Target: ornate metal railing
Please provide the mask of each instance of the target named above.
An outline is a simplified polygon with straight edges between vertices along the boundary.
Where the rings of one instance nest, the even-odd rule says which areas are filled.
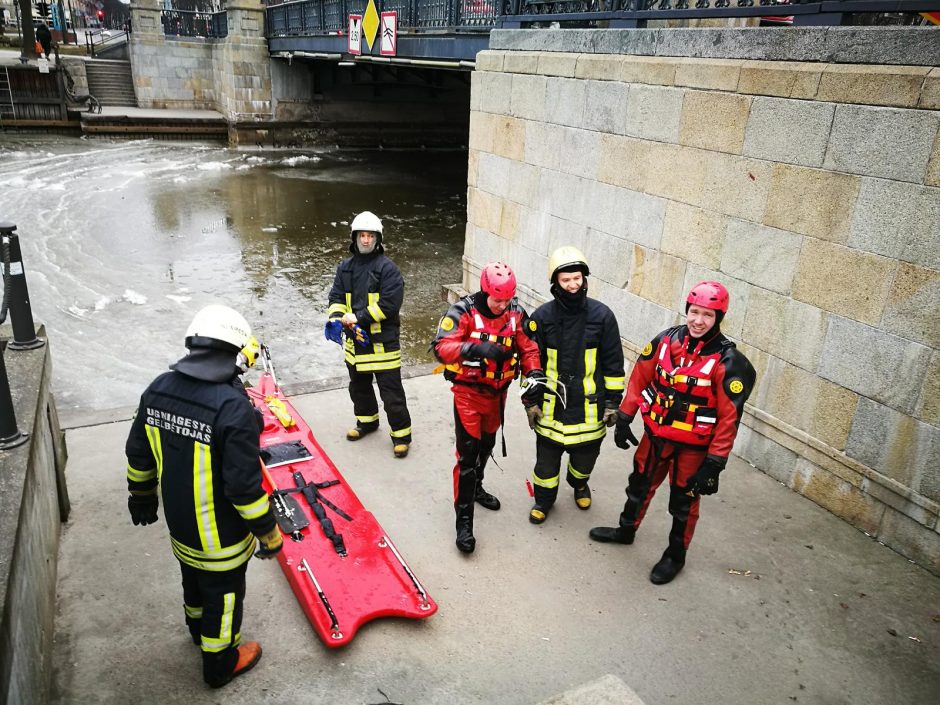
[[[165,10],[160,13],[165,35],[172,36],[214,38],[225,38],[228,33],[227,12],[223,11],[219,12],[208,12],[177,10]]]
[[[423,31],[486,32],[497,26],[518,27],[558,22],[562,26],[596,26],[599,21],[610,27],[645,27],[650,20],[681,19],[768,18],[772,21],[800,24],[836,25],[845,23],[846,17],[867,17],[851,23],[870,24],[917,24],[923,21],[918,13],[940,11],[940,0],[375,0],[378,12],[397,10],[399,31]],[[305,36],[346,32],[349,14],[363,14],[369,0],[264,0],[267,7],[267,33],[269,37]]]
[[[398,28],[413,30],[434,30],[449,29],[459,31],[488,30],[495,26],[503,0],[376,0],[377,11],[398,11]],[[368,0],[297,0],[286,2],[268,1],[267,6],[268,37],[299,36],[342,32],[346,31],[349,14],[364,14]]]

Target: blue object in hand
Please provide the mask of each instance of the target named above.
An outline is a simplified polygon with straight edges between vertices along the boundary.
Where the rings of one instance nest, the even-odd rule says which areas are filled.
[[[336,318],[328,321],[325,325],[324,335],[326,339],[341,345],[343,344],[342,333],[342,325],[340,319]]]
[[[325,326],[325,338],[340,345],[344,344],[342,336],[345,331],[346,336],[351,336],[357,346],[365,346],[370,344],[370,338],[363,328],[357,324],[354,324],[351,330],[344,331],[340,318],[335,318],[328,321]]]

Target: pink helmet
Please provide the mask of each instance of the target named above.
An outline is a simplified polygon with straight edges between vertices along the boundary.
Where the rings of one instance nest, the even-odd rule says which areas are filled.
[[[713,281],[704,281],[695,285],[688,294],[686,311],[690,305],[695,305],[724,313],[728,312],[729,302],[729,294],[726,288],[720,283]]]
[[[516,278],[509,266],[501,262],[493,262],[484,266],[480,279],[481,290],[488,295],[498,299],[512,299],[516,293]]]

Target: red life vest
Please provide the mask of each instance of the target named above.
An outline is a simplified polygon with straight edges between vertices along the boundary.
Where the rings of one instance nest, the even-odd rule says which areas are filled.
[[[653,380],[641,393],[642,399],[640,409],[645,423],[654,436],[678,443],[697,446],[709,446],[717,421],[717,397],[712,376],[722,357],[722,350],[703,356],[698,356],[703,344],[699,342],[691,353],[687,352],[687,338],[682,341],[674,341],[667,336],[662,339],[656,354],[656,363]],[[677,364],[673,359],[672,342],[676,345],[676,354],[681,356]]]
[[[488,358],[478,361],[462,361],[456,365],[447,365],[445,373],[445,377],[454,382],[463,383],[484,384],[499,390],[508,386],[517,375],[518,353],[515,349],[515,336],[522,324],[524,312],[520,307],[510,306],[503,314],[495,318],[489,318],[480,314],[475,307],[470,307],[463,315],[470,318],[471,323],[470,327],[469,342],[475,343],[487,341],[497,344],[515,353],[506,360],[498,364]]]

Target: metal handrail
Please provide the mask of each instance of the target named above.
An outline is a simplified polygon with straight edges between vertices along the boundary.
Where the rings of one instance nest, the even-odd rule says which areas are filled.
[[[161,20],[165,36],[199,37],[210,39],[226,38],[228,32],[227,11],[209,12],[178,10],[161,11]]]
[[[86,53],[91,56],[95,56],[103,50],[123,44],[128,41],[128,32],[123,30],[96,29],[85,32],[85,37]]]

